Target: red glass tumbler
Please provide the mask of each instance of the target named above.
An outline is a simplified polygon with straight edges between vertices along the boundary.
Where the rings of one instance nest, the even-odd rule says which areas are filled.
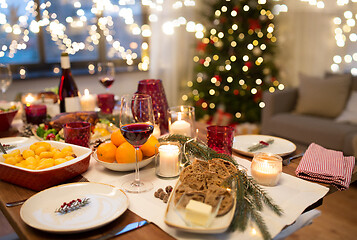
[[[234,134],[234,128],[230,126],[219,126],[213,125],[215,126],[208,126],[207,129],[207,146],[221,154],[232,155],[232,149]]]
[[[98,106],[101,110],[102,113],[108,114],[112,114],[115,104],[115,98],[114,94],[106,93],[104,94],[98,94],[97,96],[98,102]]]
[[[35,124],[38,125],[44,122],[45,118],[46,120],[47,110],[46,105],[34,104],[36,105],[33,105],[25,106],[25,110],[26,118],[27,123]]]
[[[67,143],[74,144],[80,146],[87,147],[89,148],[90,137],[91,135],[91,124],[87,122],[72,122],[63,125],[64,136],[66,144]]]

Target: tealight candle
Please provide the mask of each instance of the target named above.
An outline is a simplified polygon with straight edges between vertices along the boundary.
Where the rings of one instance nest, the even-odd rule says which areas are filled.
[[[178,134],[186,136],[191,137],[191,131],[192,133],[191,125],[190,123],[184,120],[181,120],[181,113],[178,113],[178,120],[174,122],[170,125],[170,134]]]
[[[171,142],[162,142],[156,146],[156,174],[161,177],[175,177],[179,175],[180,171],[180,147],[179,143]]]
[[[253,177],[259,184],[269,186],[274,186],[278,183],[282,170],[282,159],[279,155],[268,153],[258,153],[254,155],[251,166],[251,173]]]
[[[94,111],[95,109],[96,104],[96,100],[94,96],[90,94],[88,89],[85,89],[84,91],[84,95],[80,98],[81,106],[82,111]]]

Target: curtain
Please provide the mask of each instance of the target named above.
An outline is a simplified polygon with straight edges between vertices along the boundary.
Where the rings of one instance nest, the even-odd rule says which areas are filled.
[[[192,80],[193,68],[193,56],[196,42],[194,33],[187,32],[184,25],[174,28],[174,33],[170,35],[165,34],[163,27],[165,23],[170,22],[183,16],[188,21],[192,20],[195,16],[195,7],[183,7],[176,9],[172,8],[173,1],[163,1],[163,11],[154,10],[150,13],[158,15],[158,22],[151,22],[152,35],[150,45],[150,65],[149,74],[150,78],[161,79],[163,82],[167,99],[170,107],[182,104],[181,97],[183,92],[187,91],[187,81]]]

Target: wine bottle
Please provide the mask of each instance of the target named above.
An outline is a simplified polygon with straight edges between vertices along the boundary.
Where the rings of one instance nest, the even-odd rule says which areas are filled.
[[[60,106],[60,112],[73,112],[80,111],[81,109],[80,100],[77,86],[72,76],[72,75],[70,67],[70,60],[68,54],[69,53],[62,53],[61,56],[61,62],[62,74],[60,80],[59,88],[58,90]]]

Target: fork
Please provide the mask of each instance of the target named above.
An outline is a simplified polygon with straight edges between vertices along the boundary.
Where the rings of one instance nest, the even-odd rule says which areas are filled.
[[[1,142],[0,144],[0,149],[4,154],[8,154],[7,153],[3,145],[2,144]]]
[[[291,160],[295,159],[296,158],[302,157],[303,156],[305,152],[301,152],[303,153],[298,154],[283,160],[283,165],[286,166],[290,164]]]

